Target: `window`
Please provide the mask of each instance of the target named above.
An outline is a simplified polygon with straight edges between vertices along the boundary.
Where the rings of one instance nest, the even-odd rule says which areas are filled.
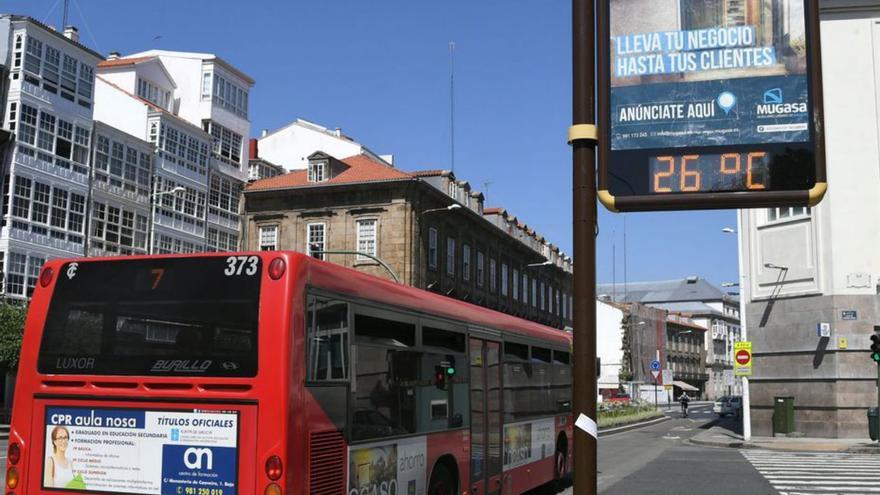
[[[470,281],[471,263],[471,247],[467,244],[463,244],[462,263],[462,278],[466,281]]]
[[[537,279],[532,278],[534,279],[531,280],[532,284],[531,290],[532,298],[531,296],[532,306],[536,308],[538,307],[538,300]]]
[[[203,100],[209,99],[211,95],[211,72],[205,72],[202,77],[202,81],[201,98]]]
[[[311,182],[323,182],[329,179],[326,174],[326,162],[321,161],[321,162],[309,162],[308,181]]]
[[[769,222],[791,218],[811,215],[811,207],[796,206],[792,207],[767,208],[767,221]]]
[[[447,237],[446,250],[446,273],[451,276],[455,276],[455,239],[451,237]]]
[[[34,186],[33,207],[31,213],[31,220],[37,223],[48,224],[48,217],[51,189],[49,185],[34,181]]]
[[[546,286],[545,282],[542,281],[540,285],[540,291],[539,295],[540,299],[540,307],[541,311],[545,311],[546,307]]]
[[[25,295],[25,280],[27,261],[27,255],[9,251],[8,256],[7,271],[6,275],[5,286],[7,294],[17,295],[21,296]]]
[[[561,306],[562,304],[561,314],[562,318],[568,318],[567,305],[567,296],[563,293],[561,297]]]
[[[325,223],[314,223],[307,225],[307,235],[308,243],[306,251],[308,255],[322,260],[326,259],[325,254],[321,253],[325,250],[326,240]]]
[[[520,283],[519,272],[517,269],[513,269],[512,278],[512,296],[514,301],[519,301],[519,287]]]
[[[465,344],[464,335],[428,327],[422,328],[424,349],[415,348],[415,325],[407,322],[356,314],[354,318],[354,339],[356,347],[355,380],[353,403],[351,437],[355,441],[419,432],[433,431],[466,426],[465,416],[470,408],[467,393],[461,394],[467,382],[468,371],[464,352]],[[456,371],[451,374],[447,373],[450,368]]]
[[[20,126],[19,141],[31,145],[35,145],[36,135],[36,130],[38,119],[38,109],[22,104],[21,107],[21,119]]]
[[[528,305],[529,303],[529,286],[528,275],[524,272],[522,275],[522,300],[523,304]]]
[[[310,295],[308,299],[307,317],[308,341],[308,353],[307,360],[308,366],[307,381],[326,381],[339,380],[343,381],[348,379],[349,356],[348,303],[327,298]]]
[[[496,263],[495,259],[490,258],[489,265],[489,277],[490,291],[495,292],[497,289]]]
[[[437,229],[433,228],[429,228],[428,235],[428,264],[430,268],[436,269],[438,261],[438,234]]]
[[[484,255],[481,251],[477,251],[477,264],[476,268],[477,272],[477,283],[481,288],[484,284]]]
[[[508,296],[508,266],[506,263],[502,263],[501,268],[501,296]]]
[[[357,244],[359,252],[375,256],[377,255],[377,219],[365,219],[357,221]],[[357,255],[356,259],[359,261],[366,261],[372,259],[366,256]]]
[[[137,95],[142,98],[147,100],[163,108],[168,108],[170,96],[170,92],[164,90],[152,82],[138,77],[137,82]]]
[[[277,242],[278,240],[278,225],[265,225],[259,227],[260,239],[260,251],[272,251],[277,250],[278,246]]]
[[[12,210],[12,215],[22,219],[28,219],[29,217],[31,192],[33,183],[31,179],[19,176],[16,176],[13,195]]]
[[[453,200],[457,199],[457,185],[452,181],[451,180],[448,184],[448,194]]]
[[[28,35],[26,43],[26,50],[24,68],[35,75],[40,75],[40,66],[41,62],[43,45],[41,41]]]
[[[214,156],[219,158],[221,162],[231,166],[237,169],[240,165],[241,159],[242,142],[243,140],[241,135],[230,130],[211,121],[204,121],[204,129],[211,134],[213,138],[213,152]]]
[[[240,88],[228,81],[223,77],[217,74],[213,74],[213,102],[226,109],[243,117],[247,118],[248,104],[248,95],[247,91]],[[206,82],[203,78],[203,84]],[[205,93],[203,88],[202,94]]]

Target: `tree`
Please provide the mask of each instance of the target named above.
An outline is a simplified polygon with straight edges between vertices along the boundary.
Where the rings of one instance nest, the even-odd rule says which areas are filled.
[[[27,311],[27,307],[4,302],[0,303],[0,367],[6,368],[7,371],[13,371],[17,369],[22,341],[22,337]]]

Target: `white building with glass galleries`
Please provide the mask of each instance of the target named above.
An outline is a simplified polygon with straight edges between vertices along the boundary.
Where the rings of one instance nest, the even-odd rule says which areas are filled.
[[[240,227],[239,200],[242,188],[247,179],[249,164],[247,145],[250,129],[248,114],[249,93],[254,83],[253,79],[214,54],[151,50],[123,57],[120,61],[150,58],[160,61],[174,83],[172,112],[180,118],[201,128],[212,137],[207,184],[208,191],[205,234],[207,250],[234,250],[238,248]],[[163,91],[156,91],[161,98]]]
[[[95,113],[97,119],[152,145],[156,149],[152,177],[152,221],[148,223],[149,244],[152,253],[191,253],[205,250],[206,214],[211,137],[208,133],[159,106],[110,81],[102,74],[96,78],[97,103]]]
[[[83,256],[87,248],[86,213],[89,190],[90,147],[93,122],[95,68],[102,56],[79,43],[76,28],[69,28],[61,33],[28,17],[3,14],[0,18],[0,54],[8,71],[2,128],[14,133],[15,141],[6,157],[2,184],[3,198],[3,216],[0,237],[4,295],[13,299],[27,299],[35,285],[41,265],[49,258]]]

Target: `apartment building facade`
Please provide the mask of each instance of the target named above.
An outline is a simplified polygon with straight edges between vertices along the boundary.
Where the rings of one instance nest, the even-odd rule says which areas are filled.
[[[0,56],[3,60],[5,85],[3,108],[3,128],[16,136],[5,157],[3,183],[3,219],[0,231],[0,252],[2,256],[3,291],[6,298],[21,300],[28,298],[33,290],[42,264],[49,258],[81,256],[87,251],[86,226],[91,162],[90,156],[95,98],[95,68],[103,56],[79,43],[77,30],[71,26],[62,33],[31,18],[14,15],[1,15],[0,20]]]
[[[738,299],[732,297],[703,279],[696,277],[689,277],[685,279],[650,282],[630,282],[625,285],[599,284],[596,289],[599,297],[605,300],[626,303],[637,303],[684,316],[697,325],[708,331],[703,343],[706,356],[705,363],[707,378],[704,389],[707,398],[714,399],[729,394],[740,395],[742,391],[740,382],[729,387],[724,381],[725,371],[732,371],[734,343],[741,340]]]
[[[468,186],[448,171],[405,172],[390,166],[386,162],[364,154],[338,159],[327,153],[315,152],[310,156],[308,169],[253,182],[246,187],[244,194],[244,248],[256,250],[292,249],[383,277],[396,277],[403,283],[502,311],[562,329],[571,326],[572,261],[514,217],[497,209],[485,215],[481,195],[468,191]]]
[[[250,129],[248,114],[249,92],[255,81],[214,54],[152,50],[123,57],[114,54],[99,66],[100,115],[116,125],[142,136],[158,148],[152,194],[156,205],[151,222],[151,252],[160,253],[237,250],[239,246],[240,225],[239,210],[240,193],[248,175],[247,139]],[[147,110],[125,115],[115,106],[125,96]]]

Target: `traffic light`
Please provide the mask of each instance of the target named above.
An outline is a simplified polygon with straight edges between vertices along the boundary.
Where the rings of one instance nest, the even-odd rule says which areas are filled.
[[[870,338],[872,343],[870,348],[871,352],[871,357],[874,362],[880,363],[880,334],[874,333]]]
[[[442,390],[447,390],[446,377],[447,375],[445,366],[435,366],[435,388]]]
[[[442,390],[447,390],[447,386],[448,380],[452,378],[456,373],[454,362],[451,361],[447,362],[443,362],[441,365],[435,366],[435,388]]]

